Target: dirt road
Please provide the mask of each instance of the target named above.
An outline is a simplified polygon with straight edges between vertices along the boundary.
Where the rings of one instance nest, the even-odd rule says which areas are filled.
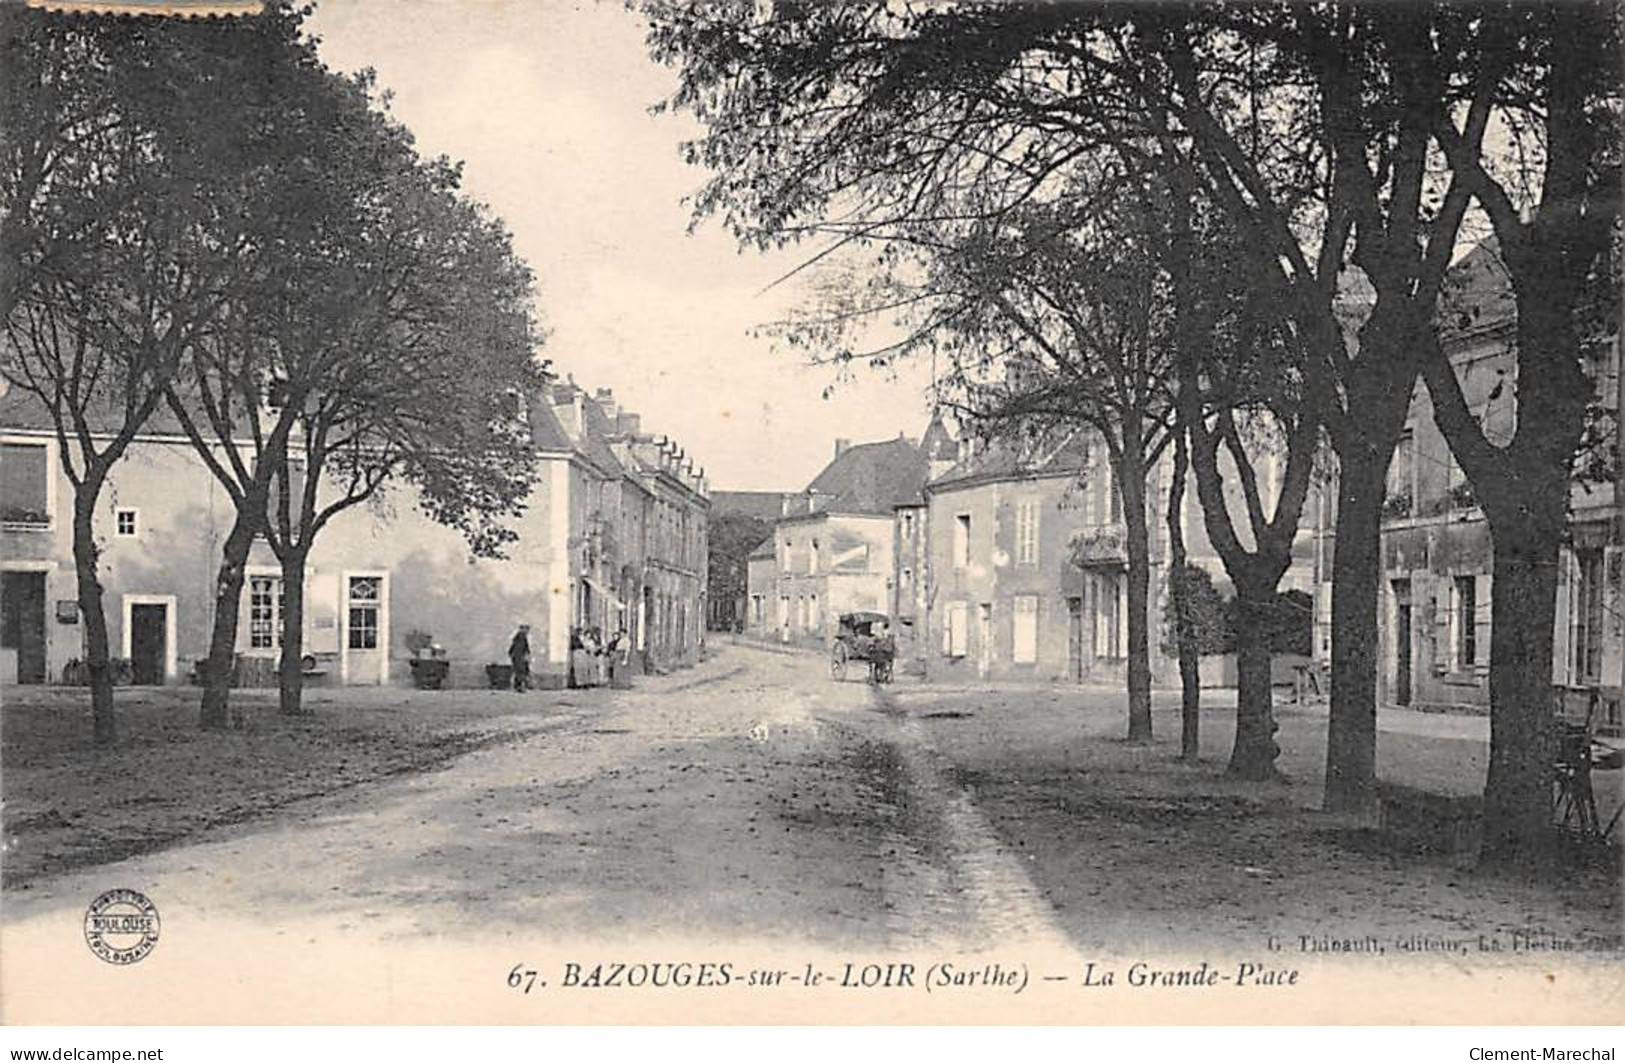
[[[501,928],[542,928],[565,937],[729,936],[888,948],[906,942],[990,940],[1023,928],[1046,934],[1045,908],[1015,860],[1004,854],[964,793],[950,786],[902,719],[860,681],[832,682],[817,658],[739,648],[695,671],[645,682],[635,692],[581,691],[560,726],[460,758],[446,769],[292,807],[272,821],[239,827],[168,851],[45,880],[7,898],[6,921],[21,924],[83,905],[115,881],[146,891],[163,908],[198,913],[270,912],[289,925],[319,924],[349,936],[384,939],[490,933]]]

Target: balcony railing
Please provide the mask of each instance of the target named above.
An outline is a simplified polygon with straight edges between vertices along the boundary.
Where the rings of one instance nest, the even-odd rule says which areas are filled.
[[[1075,534],[1070,543],[1071,560],[1075,566],[1083,567],[1127,564],[1127,537],[1125,527],[1121,524],[1108,524],[1089,527]]]

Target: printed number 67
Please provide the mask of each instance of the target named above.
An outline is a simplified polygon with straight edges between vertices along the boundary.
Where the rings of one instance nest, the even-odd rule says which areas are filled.
[[[538,972],[534,969],[528,969],[521,963],[515,965],[509,973],[507,979],[508,988],[517,989],[523,986],[523,993],[528,995],[535,984]]]

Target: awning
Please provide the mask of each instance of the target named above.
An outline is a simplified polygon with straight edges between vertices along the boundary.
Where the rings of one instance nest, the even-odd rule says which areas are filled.
[[[615,608],[622,610],[627,608],[626,604],[615,595],[612,590],[591,577],[583,576],[584,580],[591,589]]]

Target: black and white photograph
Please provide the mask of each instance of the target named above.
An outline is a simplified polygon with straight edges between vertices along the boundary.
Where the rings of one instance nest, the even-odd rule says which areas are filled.
[[[1612,0],[971,1],[967,0],[0,0],[0,1021],[9,1026],[1613,1026],[1625,1012],[1625,445],[1621,329],[1625,7]],[[1537,1053],[1474,1059],[1615,1059],[1615,1037],[1473,1042]]]

